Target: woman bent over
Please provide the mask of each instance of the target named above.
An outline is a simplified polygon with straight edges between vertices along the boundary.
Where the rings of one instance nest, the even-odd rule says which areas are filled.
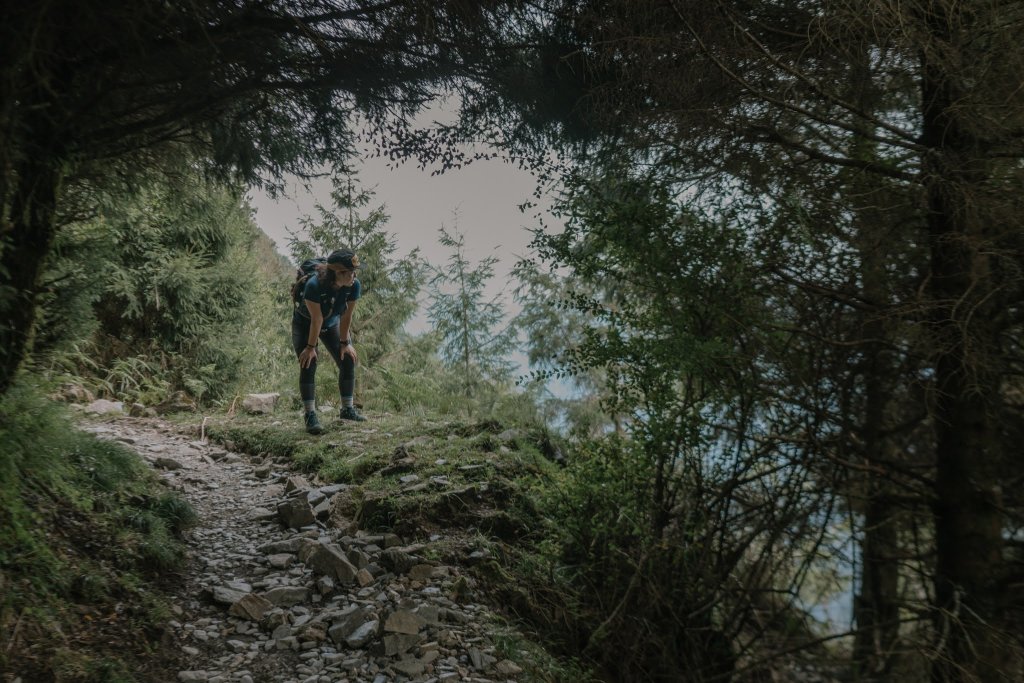
[[[292,320],[292,342],[300,364],[299,386],[304,408],[305,430],[311,434],[321,434],[323,430],[316,413],[315,394],[315,378],[320,340],[324,345],[340,370],[338,383],[342,406],[340,413],[340,419],[364,421],[354,405],[355,366],[358,355],[351,342],[350,332],[352,317],[357,301],[361,295],[361,285],[356,277],[360,260],[350,249],[339,249],[328,255],[326,264],[319,265],[303,286]]]

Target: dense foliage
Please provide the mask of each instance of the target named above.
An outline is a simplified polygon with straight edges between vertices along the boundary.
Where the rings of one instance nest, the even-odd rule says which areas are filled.
[[[203,178],[187,165],[172,177],[156,176],[133,188],[79,188],[77,205],[91,208],[87,219],[70,221],[57,243],[42,302],[41,323],[36,345],[36,365],[87,378],[88,386],[111,397],[153,405],[166,401],[177,391],[185,391],[196,399],[229,399],[237,384],[273,367],[282,339],[277,318],[284,316],[286,280],[289,271],[274,254],[272,245],[253,223],[251,213],[237,191]]]
[[[199,5],[194,14],[159,2],[118,10],[99,28],[100,5],[87,1],[53,21],[65,2],[5,11],[3,48],[13,66],[0,82],[0,237],[0,392],[7,391],[34,338],[37,367],[86,375],[106,393],[156,401],[178,387],[206,399],[242,386],[287,387],[296,371],[285,341],[286,291],[244,245],[256,239],[233,190],[205,180],[203,169],[253,178],[343,157],[350,111],[370,111],[371,137],[391,152],[452,168],[468,158],[457,142],[488,140],[541,171],[565,230],[538,232],[536,261],[521,266],[524,343],[542,378],[574,376],[585,396],[559,415],[577,437],[564,470],[534,492],[551,518],[522,560],[544,603],[522,609],[554,644],[616,681],[759,679],[787,671],[781,659],[827,655],[857,681],[1007,682],[1024,676],[1021,534],[1020,389],[1024,253],[1020,185],[1024,155],[1023,14],[1018,3],[928,0],[848,2],[793,0],[542,0],[530,3],[282,2]],[[470,264],[458,235],[441,234],[453,257],[431,280],[433,334],[411,339],[402,332],[427,273],[414,254],[397,258],[383,209],[369,210],[369,196],[338,183],[331,207],[320,207],[293,244],[296,258],[351,245],[364,255],[366,295],[355,321],[367,396],[377,408],[479,413],[482,405],[534,418],[533,397],[505,393],[512,338],[502,327],[503,313],[482,295],[493,263]],[[458,74],[463,102],[460,120],[432,131],[411,131],[403,117]],[[834,595],[853,605],[842,625],[821,616]],[[169,152],[184,143],[197,155],[186,172]],[[41,257],[55,254],[42,288]],[[832,651],[815,646],[818,637],[837,641]],[[238,287],[257,271],[260,288]],[[152,180],[148,168],[178,173]],[[640,643],[624,656],[616,642]]]

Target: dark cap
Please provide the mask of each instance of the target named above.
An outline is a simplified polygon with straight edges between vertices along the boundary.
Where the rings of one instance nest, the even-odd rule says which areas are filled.
[[[340,249],[331,253],[327,258],[327,263],[341,265],[349,269],[354,270],[358,269],[360,265],[358,257],[351,249]]]

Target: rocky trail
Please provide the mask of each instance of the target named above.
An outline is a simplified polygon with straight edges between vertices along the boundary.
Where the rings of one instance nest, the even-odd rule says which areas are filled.
[[[192,503],[200,522],[185,535],[189,554],[187,575],[175,590],[170,628],[172,646],[180,652],[178,671],[167,672],[168,681],[222,683],[378,683],[409,681],[515,681],[522,668],[499,655],[493,640],[494,614],[473,599],[473,583],[459,568],[425,560],[424,552],[436,538],[416,539],[333,527],[331,513],[350,492],[344,484],[317,486],[288,470],[287,463],[235,453],[187,435],[159,420],[126,418],[87,427],[99,436],[128,444],[158,471],[163,481]]]

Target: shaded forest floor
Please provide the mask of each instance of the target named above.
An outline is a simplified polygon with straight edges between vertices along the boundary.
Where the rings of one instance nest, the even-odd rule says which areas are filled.
[[[531,533],[524,483],[552,466],[519,430],[503,430],[495,423],[459,424],[406,416],[377,416],[363,424],[326,420],[327,432],[318,438],[305,435],[297,418],[246,416],[209,420],[185,413],[165,420],[121,417],[87,420],[83,427],[103,439],[122,443],[138,453],[158,474],[160,485],[178,493],[196,509],[199,521],[182,535],[188,552],[187,566],[158,580],[165,601],[132,628],[120,628],[116,610],[133,611],[131,595],[118,606],[69,607],[83,612],[81,634],[66,634],[64,645],[92,664],[79,670],[56,671],[47,664],[48,636],[44,632],[18,641],[39,660],[13,659],[4,680],[94,680],[299,682],[445,680],[459,681],[560,680],[573,677],[556,660],[517,631],[488,587],[508,580],[499,564],[503,544]],[[87,525],[77,530],[69,545],[94,543]]]

